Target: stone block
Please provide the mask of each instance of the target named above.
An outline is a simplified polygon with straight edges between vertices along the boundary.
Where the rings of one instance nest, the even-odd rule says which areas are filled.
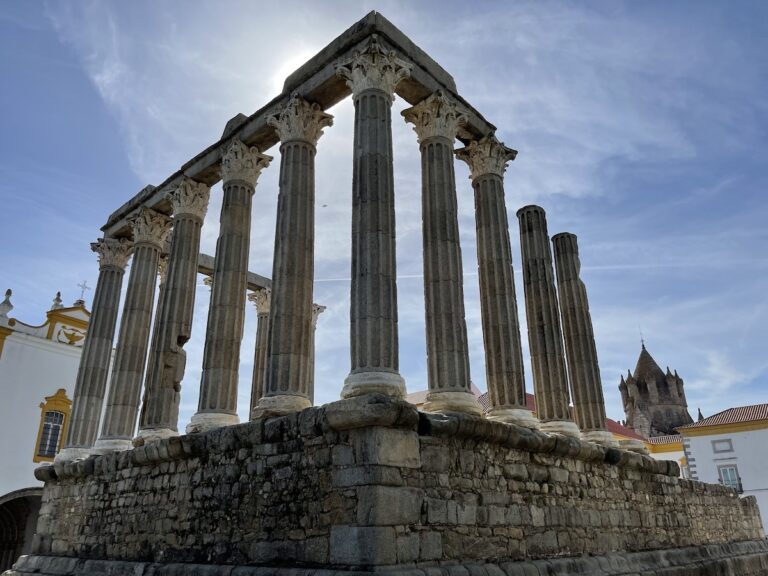
[[[397,559],[395,528],[389,527],[333,526],[331,530],[330,549],[330,563],[348,566],[356,566],[387,565],[396,563]]]
[[[415,562],[419,559],[420,543],[420,538],[418,533],[410,533],[397,537],[396,545],[397,549],[397,559],[398,563],[410,563]]]
[[[424,496],[423,490],[415,488],[405,487],[377,486],[362,486],[357,489],[357,523],[364,526],[403,525],[417,524],[420,520],[422,504]]]
[[[350,432],[350,437],[355,450],[355,459],[358,464],[369,464],[409,468],[419,468],[421,464],[418,435],[415,431],[387,428],[376,427],[370,428],[357,429]]]
[[[445,472],[449,470],[451,461],[449,451],[447,447],[427,444],[422,439],[421,444],[421,452],[422,470],[425,472]]]
[[[425,561],[437,560],[441,559],[443,555],[442,544],[442,537],[440,533],[435,531],[420,532],[420,560]]]
[[[400,470],[396,468],[383,466],[356,466],[352,467],[332,470],[332,484],[337,487],[351,487],[372,484],[398,486],[404,484]]]

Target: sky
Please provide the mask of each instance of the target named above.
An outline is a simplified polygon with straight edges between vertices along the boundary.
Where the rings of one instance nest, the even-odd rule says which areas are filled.
[[[460,94],[498,128],[497,138],[520,152],[505,180],[528,389],[532,393],[521,274],[516,209],[534,202],[547,210],[550,235],[567,230],[579,236],[583,278],[588,291],[609,417],[624,419],[618,388],[620,375],[634,369],[642,339],[661,367],[676,370],[684,380],[691,415],[700,407],[705,416],[733,406],[768,402],[768,34],[767,2],[478,1],[280,2],[147,0],[58,2],[24,1],[0,3],[0,289],[13,288],[14,317],[39,325],[57,290],[67,305],[80,296],[79,282],[96,286],[97,258],[89,249],[109,214],[148,184],[158,184],[219,137],[227,121],[239,113],[249,115],[281,92],[284,78],[370,10],[378,10],[454,76]],[[336,400],[349,370],[349,307],[353,109],[350,98],[328,110],[336,119],[319,142],[316,163],[315,301],[328,306],[317,326],[316,404]],[[397,98],[393,110],[401,368],[409,392],[426,389],[419,152],[415,134],[399,115],[408,104]],[[473,194],[466,165],[456,161],[456,175],[472,379],[482,391],[486,389],[478,287]],[[261,174],[254,197],[249,267],[254,272],[271,275],[280,153],[273,147],[274,163]],[[183,428],[196,410],[209,292],[199,276],[193,338],[189,342],[179,425]],[[238,412],[247,420],[256,326],[256,308],[249,302],[242,347]],[[203,232],[201,251],[214,255],[222,188],[214,186]]]

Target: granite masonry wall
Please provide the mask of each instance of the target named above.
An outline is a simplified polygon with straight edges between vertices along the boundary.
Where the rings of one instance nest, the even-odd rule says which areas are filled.
[[[342,569],[413,569],[439,565],[534,566],[536,558],[552,567],[555,558],[631,556],[635,552],[667,550],[666,558],[727,557],[740,563],[739,574],[762,574],[768,571],[768,554],[755,501],[724,487],[680,479],[677,464],[465,415],[422,414],[406,403],[374,395],[343,401],[295,414],[174,438],[129,451],[37,470],[38,477],[46,482],[33,556],[19,563],[18,571],[64,574],[92,572],[50,568],[51,556],[70,566],[92,559],[128,562],[132,566],[190,564],[268,566],[274,571],[311,567]]]

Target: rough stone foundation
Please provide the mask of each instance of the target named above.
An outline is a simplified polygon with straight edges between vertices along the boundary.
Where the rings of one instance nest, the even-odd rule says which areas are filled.
[[[38,477],[46,482],[33,556],[21,558],[12,574],[90,575],[95,574],[303,574],[314,568],[327,575],[332,571],[394,571],[418,575],[613,574],[768,574],[768,542],[764,539],[754,498],[741,499],[729,488],[680,479],[677,464],[466,415],[420,414],[408,403],[372,394],[293,414],[165,440],[125,452],[38,469]]]

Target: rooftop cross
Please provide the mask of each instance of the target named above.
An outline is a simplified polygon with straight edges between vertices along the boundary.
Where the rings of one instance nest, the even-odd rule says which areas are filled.
[[[92,290],[90,289],[92,288],[87,285],[87,280],[85,280],[81,283],[78,283],[77,286],[81,289],[81,293],[80,300],[84,300],[85,292],[88,290]]]

